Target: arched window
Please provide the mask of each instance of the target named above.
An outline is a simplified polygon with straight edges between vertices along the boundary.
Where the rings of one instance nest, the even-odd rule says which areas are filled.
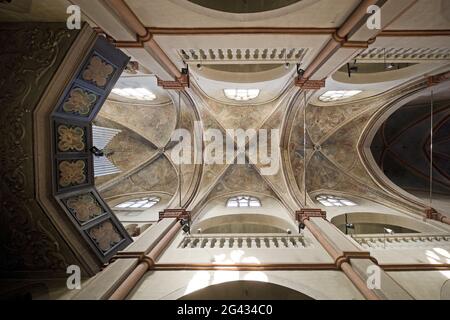
[[[316,197],[316,200],[320,202],[323,205],[327,207],[339,207],[352,206],[356,206],[357,204],[351,201],[344,198],[335,196],[327,195],[321,195]]]
[[[238,196],[228,199],[227,206],[227,207],[231,208],[246,207],[261,207],[261,203],[259,199],[255,197],[245,196]]]
[[[143,198],[130,200],[128,200],[115,206],[115,208],[122,209],[145,209],[150,208],[156,204],[160,201],[160,198],[156,197],[147,197]]]

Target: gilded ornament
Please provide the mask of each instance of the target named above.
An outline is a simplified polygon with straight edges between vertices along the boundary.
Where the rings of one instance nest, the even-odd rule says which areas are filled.
[[[85,148],[85,144],[84,140],[85,134],[83,129],[79,127],[71,127],[64,125],[60,125],[58,128],[58,150],[65,152],[73,150],[83,152]]]
[[[67,206],[75,215],[78,221],[82,222],[86,222],[102,214],[103,210],[102,209],[94,197],[90,194],[86,194],[71,198],[67,200]]]
[[[88,92],[80,88],[74,88],[70,93],[69,97],[63,106],[63,111],[68,112],[77,113],[83,116],[88,116],[93,106],[97,99],[96,95]]]
[[[100,87],[104,87],[107,83],[110,76],[113,73],[114,69],[111,65],[104,62],[98,56],[94,56],[91,60],[87,68],[83,73],[82,76],[84,80],[93,82],[95,84]]]
[[[123,239],[111,222],[107,221],[98,226],[92,228],[89,232],[89,234],[103,252],[107,252],[119,242]]]
[[[67,187],[73,185],[79,185],[85,182],[86,178],[85,169],[86,165],[85,161],[81,160],[75,161],[62,161],[59,165],[59,171],[60,175],[59,184],[63,187]]]

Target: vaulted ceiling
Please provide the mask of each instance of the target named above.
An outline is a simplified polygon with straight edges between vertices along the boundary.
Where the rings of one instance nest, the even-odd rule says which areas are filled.
[[[108,147],[107,155],[122,172],[115,175],[99,178],[96,182],[103,196],[110,200],[119,195],[159,193],[172,197],[169,205],[178,206],[180,189],[183,206],[195,211],[212,198],[240,192],[262,194],[276,198],[292,213],[304,205],[315,206],[314,195],[324,192],[352,195],[401,210],[418,212],[424,208],[388,189],[373,170],[364,155],[364,143],[369,131],[377,129],[374,121],[399,99],[428,87],[427,77],[447,72],[450,68],[450,9],[447,0],[401,0],[395,1],[343,0],[255,1],[226,1],[146,0],[56,0],[52,1],[30,1],[22,9],[0,5],[0,17],[13,21],[26,17],[38,21],[66,21],[65,7],[69,4],[80,5],[85,20],[100,33],[106,36],[137,63],[139,72],[123,75],[117,87],[144,87],[155,94],[156,100],[143,103],[111,95],[96,120],[97,125],[123,130]],[[177,128],[185,128],[194,135],[195,121],[201,121],[201,129],[215,128],[225,134],[226,129],[277,129],[281,130],[280,157],[281,168],[276,175],[261,175],[262,164],[248,165],[174,165],[170,155],[175,145],[170,142],[170,134]],[[181,69],[189,66],[190,86],[181,91],[163,90],[156,81],[180,81]],[[226,98],[223,89],[260,89],[260,95],[254,100],[239,102]],[[362,90],[360,94],[342,101],[324,102],[317,99],[329,90]],[[308,90],[295,86],[297,63],[304,72],[305,81],[326,80],[325,87]],[[374,4],[381,7],[381,31],[367,28],[367,7]],[[436,128],[438,148],[446,148],[446,124]],[[436,157],[437,172],[448,170],[446,154],[438,150]],[[359,70],[347,75],[346,63],[359,65]],[[386,67],[389,63],[406,66],[392,70]],[[420,148],[425,158],[429,150]]]
[[[409,103],[395,112],[383,125],[378,131],[372,144],[371,149],[378,164],[386,175],[396,184],[412,193],[428,193],[430,189],[430,173],[431,159],[430,155],[431,131],[431,95],[428,102],[424,102],[425,96]],[[439,94],[435,94],[433,98],[433,187],[435,193],[450,196],[450,98],[447,91]]]

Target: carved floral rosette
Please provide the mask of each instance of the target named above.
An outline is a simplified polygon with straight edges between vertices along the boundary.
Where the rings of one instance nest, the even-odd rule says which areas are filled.
[[[94,45],[87,54],[79,69],[75,70],[71,81],[63,92],[52,114],[53,132],[53,160],[55,164],[54,181],[54,196],[81,235],[87,242],[102,263],[106,263],[117,251],[125,248],[132,240],[111,210],[96,191],[94,184],[94,175],[93,156],[90,151],[93,146],[91,124],[119,77],[122,70],[127,66],[129,59],[126,55],[112,46],[103,37],[98,37]]]

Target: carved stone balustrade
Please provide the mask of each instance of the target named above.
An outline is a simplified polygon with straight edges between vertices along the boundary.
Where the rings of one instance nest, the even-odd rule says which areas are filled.
[[[313,245],[301,235],[260,234],[237,234],[217,235],[211,234],[209,235],[195,235],[185,236],[178,246],[178,248],[203,249],[283,249],[298,249],[310,247]]]
[[[374,235],[351,235],[351,237],[365,249],[404,249],[427,248],[433,248],[437,246],[442,247],[450,247],[450,234],[398,234],[392,235],[376,234]]]

